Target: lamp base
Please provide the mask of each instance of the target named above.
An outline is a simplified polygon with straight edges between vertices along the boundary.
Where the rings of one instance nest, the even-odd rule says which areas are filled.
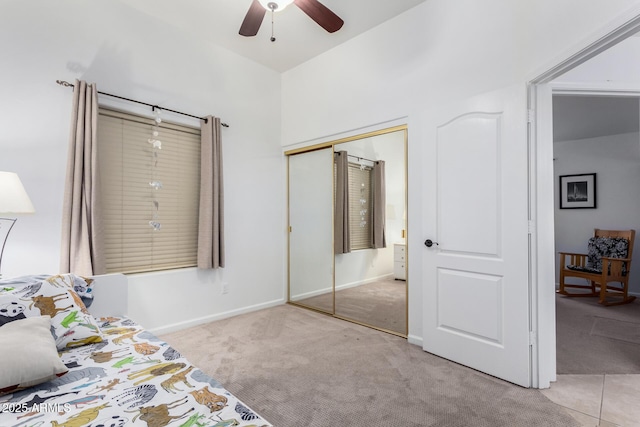
[[[0,279],[2,279],[1,267],[2,263],[2,258],[7,238],[17,219],[5,218],[0,218],[0,240],[1,244],[0,251]]]

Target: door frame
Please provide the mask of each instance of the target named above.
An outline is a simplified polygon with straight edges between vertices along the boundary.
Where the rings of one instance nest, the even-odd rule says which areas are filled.
[[[547,85],[553,80],[611,47],[640,30],[640,6],[636,6],[625,13],[616,20],[590,35],[581,45],[565,54],[562,59],[527,81],[528,101],[529,195],[530,205],[529,214],[530,290],[532,383],[533,388],[549,388],[551,382],[556,381],[556,335],[555,312],[555,288],[544,284],[555,283],[554,201],[555,185],[553,178],[553,149],[551,113],[552,109],[552,94],[561,92],[586,94],[591,92],[620,94],[634,92],[628,88],[602,85]]]

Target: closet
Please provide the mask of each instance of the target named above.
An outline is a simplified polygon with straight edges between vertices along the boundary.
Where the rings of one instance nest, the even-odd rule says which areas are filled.
[[[407,126],[398,126],[286,152],[288,163],[289,268],[288,302],[297,305],[405,337],[407,333],[407,218]]]

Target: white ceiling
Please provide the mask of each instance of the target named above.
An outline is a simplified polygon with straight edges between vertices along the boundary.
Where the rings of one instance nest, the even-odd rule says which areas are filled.
[[[293,4],[282,11],[274,14],[276,42],[271,43],[271,12],[266,14],[259,32],[255,37],[243,37],[238,34],[240,26],[253,0],[120,0],[123,4],[191,33],[197,38],[223,47],[280,72],[288,70],[394,17],[427,0],[321,0],[321,2],[344,20],[345,24],[340,30],[332,34],[324,30]]]
[[[286,71],[422,3],[427,0],[319,0],[326,6],[343,19],[345,23],[340,30],[332,34],[328,33],[293,4],[282,11],[274,14],[276,42],[271,42],[271,12],[267,13],[256,37],[242,37],[237,32],[253,0],[118,0],[125,5],[188,33],[194,38],[220,46],[257,62],[278,72]],[[555,95],[553,102],[554,141],[575,140],[638,131],[640,111],[638,98],[626,98]]]
[[[640,124],[640,99],[636,97],[582,96],[555,95],[553,99],[553,125],[554,141],[566,141],[600,137],[610,135],[638,132]]]

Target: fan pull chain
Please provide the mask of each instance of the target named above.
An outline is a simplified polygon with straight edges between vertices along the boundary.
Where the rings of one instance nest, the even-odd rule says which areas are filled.
[[[275,43],[276,39],[274,36],[274,15],[275,9],[272,8],[271,11],[271,36],[270,41]]]

